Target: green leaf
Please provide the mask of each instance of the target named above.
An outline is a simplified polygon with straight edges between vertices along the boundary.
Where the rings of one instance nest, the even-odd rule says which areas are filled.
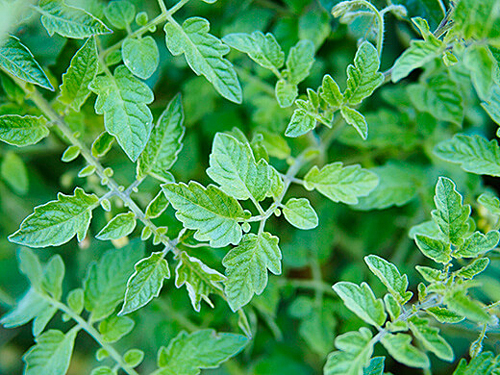
[[[347,72],[348,77],[347,82],[347,87],[344,93],[344,104],[355,105],[360,103],[366,98],[370,96],[376,88],[382,84],[384,77],[382,73],[378,72],[380,65],[377,49],[370,42],[364,42],[357,50],[354,60],[354,65],[348,65]]]
[[[437,58],[442,54],[446,46],[445,43],[436,38],[434,35],[429,32],[429,27],[425,19],[419,19],[426,28],[423,34],[425,40],[412,40],[410,43],[410,47],[404,51],[402,55],[396,60],[392,69],[391,78],[393,83],[395,83],[406,77],[414,70],[423,66]],[[418,26],[415,18],[411,20]]]
[[[115,138],[108,133],[108,132],[105,131],[99,135],[93,143],[91,149],[92,155],[97,158],[99,158],[105,156],[109,151],[111,149],[114,142]]]
[[[429,325],[429,320],[414,316],[409,319],[410,329],[415,336],[422,344],[424,348],[432,352],[441,359],[450,362],[454,361],[454,355],[451,347],[444,338],[439,335],[439,329]]]
[[[222,286],[219,284],[227,278],[215,270],[210,268],[198,259],[194,257],[190,257],[186,252],[182,252],[176,257],[180,260],[175,270],[175,284],[178,289],[185,285],[187,290],[194,310],[200,312],[202,299],[212,307],[213,305],[209,298],[209,294],[217,290],[222,291]]]
[[[93,262],[90,267],[84,282],[85,307],[90,313],[91,321],[98,321],[103,319],[110,315],[121,302],[124,297],[128,280],[133,268],[134,264],[140,260],[143,256],[144,250],[144,243],[138,240],[134,240],[128,245],[120,249],[112,249],[105,252],[98,262]]]
[[[104,10],[105,15],[108,20],[115,28],[120,29],[127,29],[131,23],[134,19],[135,15],[135,6],[127,0],[111,1]]]
[[[197,241],[210,241],[210,246],[215,247],[223,247],[229,244],[238,244],[242,236],[242,230],[238,223],[244,220],[246,216],[238,202],[232,197],[227,195],[215,186],[210,185],[206,188],[193,180],[187,185],[182,183],[176,184],[166,184],[162,185],[162,190],[176,211],[176,217],[183,223],[186,228],[196,230],[194,236]]]
[[[0,174],[3,180],[17,193],[21,195],[25,195],[28,191],[29,185],[28,174],[26,166],[21,158],[12,152],[7,152],[1,162],[0,169]]]
[[[478,323],[487,323],[491,322],[491,318],[489,314],[485,311],[484,307],[476,301],[471,299],[467,295],[463,290],[458,289],[456,290],[452,290],[445,294],[444,302],[448,308],[450,310],[456,314],[462,315],[471,320]]]
[[[222,38],[223,42],[235,49],[246,54],[254,61],[264,68],[276,71],[282,67],[285,60],[285,56],[280,46],[273,35],[270,33],[264,34],[259,31],[254,31],[252,34],[238,33],[226,35],[226,36]]]
[[[466,49],[464,61],[466,66],[470,71],[472,82],[479,97],[483,100],[489,98],[497,73],[498,67],[498,63],[495,59],[491,51],[487,46],[477,45],[472,45]]]
[[[276,275],[281,274],[281,251],[278,245],[279,239],[266,232],[257,235],[253,234],[248,234],[244,236],[240,245],[230,250],[224,258],[222,263],[226,269],[225,293],[228,299],[228,303],[233,311],[237,311],[251,300],[254,293],[260,295],[264,290],[267,284],[268,278],[267,269]]]
[[[78,112],[90,94],[89,84],[93,81],[98,71],[98,58],[95,38],[92,37],[87,40],[74,56],[66,73],[62,77],[62,83],[60,87],[61,92],[57,99],[62,103],[67,105]]]
[[[477,201],[482,205],[492,214],[496,216],[500,216],[500,200],[494,195],[490,193],[483,193],[478,197]]]
[[[495,248],[500,240],[500,233],[497,231],[490,231],[489,233],[483,234],[479,232],[474,232],[473,234],[466,238],[464,242],[458,248],[454,250],[453,255],[458,258],[475,258],[479,256],[483,253],[487,252]]]
[[[133,320],[127,317],[123,317],[112,315],[107,318],[103,320],[99,323],[99,332],[101,333],[103,341],[107,343],[113,343],[119,340],[124,336],[131,332],[135,324]]]
[[[136,223],[136,216],[132,211],[127,213],[122,213],[117,215],[107,223],[105,227],[96,235],[96,238],[100,240],[116,240],[120,238],[124,237],[130,234],[135,229]]]
[[[415,241],[421,252],[427,257],[434,260],[436,262],[444,264],[448,264],[451,260],[451,250],[450,245],[439,239],[435,239],[424,235],[417,234],[415,237]]]
[[[342,116],[348,125],[353,126],[363,139],[366,140],[368,135],[368,127],[364,116],[359,112],[349,107],[343,106],[340,111]]]
[[[283,207],[282,211],[287,221],[294,226],[300,229],[308,230],[317,227],[319,219],[314,209],[311,205],[308,199],[304,198],[290,198],[287,202]]]
[[[443,73],[433,75],[425,82],[408,86],[407,91],[410,99],[416,108],[424,112],[430,113],[434,117],[439,120],[451,122],[460,126],[463,120],[464,107],[458,86],[447,74]]]
[[[9,144],[17,146],[25,146],[34,144],[38,142],[49,134],[49,131],[46,125],[47,121],[43,116],[38,117],[26,115],[27,116],[11,115],[2,115],[0,118],[0,140]]]
[[[397,361],[410,367],[423,368],[428,368],[430,365],[430,361],[426,354],[415,347],[411,345],[412,337],[406,334],[399,333],[395,335],[391,334],[386,334],[381,338],[381,342],[393,358]]]
[[[443,272],[434,268],[423,266],[419,266],[418,264],[415,268],[428,283],[432,283],[442,281],[444,277]]]
[[[486,139],[478,135],[470,136],[459,134],[450,139],[439,143],[433,151],[440,158],[453,163],[460,164],[461,168],[468,172],[483,175],[500,176],[500,148],[496,140],[487,141]]]
[[[43,290],[57,300],[60,300],[62,295],[62,284],[64,277],[65,272],[65,268],[64,263],[60,255],[56,255],[51,257],[49,261],[45,267],[43,277],[41,283]]]
[[[123,356],[124,360],[129,366],[134,367],[138,366],[143,360],[144,358],[144,352],[138,349],[130,349]]]
[[[178,23],[168,22],[164,28],[166,35],[166,43],[169,50],[174,56],[184,54],[189,65],[194,72],[198,75],[204,75],[207,79],[222,96],[229,100],[238,104],[242,102],[242,90],[235,71],[233,65],[227,60],[223,56],[230,52],[230,48],[224,44],[217,38],[209,33],[210,27],[209,22],[205,19],[197,17],[192,17],[183,22],[182,28]]]
[[[139,179],[143,178],[148,174],[164,182],[168,182],[172,181],[172,176],[168,171],[176,161],[178,155],[182,148],[182,140],[184,135],[185,129],[183,125],[184,117],[180,95],[176,95],[169,103],[166,109],[162,114],[153,130],[150,138],[144,151],[140,156],[137,168],[137,174]]]
[[[130,313],[144,306],[158,296],[163,286],[164,279],[170,278],[170,270],[162,252],[151,253],[150,256],[139,261],[135,266],[135,271],[129,279],[127,285],[123,306],[121,310],[118,314],[123,315]]]
[[[488,39],[489,42],[497,46],[500,44],[500,14],[498,11],[496,0],[484,0],[480,2],[473,0],[461,0],[457,5],[455,11],[453,12],[454,30],[461,32],[465,39],[474,39],[479,40]]]
[[[369,363],[373,350],[373,345],[371,332],[366,328],[362,327],[358,332],[349,332],[337,337],[335,341],[335,346],[340,350],[332,352],[328,355],[326,363],[324,367],[324,375],[363,375],[363,368]]]
[[[308,172],[304,178],[306,189],[310,190],[315,189],[330,199],[335,202],[342,202],[348,204],[354,204],[358,203],[358,197],[366,196],[378,185],[378,177],[374,173],[362,168],[358,165],[343,167],[342,162],[336,162],[325,166],[320,170],[315,166]]]
[[[411,299],[413,293],[408,291],[407,292],[408,284],[408,279],[407,275],[401,275],[396,266],[382,258],[375,255],[368,255],[364,259],[370,269],[388,289],[389,291],[396,299],[400,304],[404,304]]]
[[[459,364],[453,374],[454,375],[497,375],[495,369],[498,369],[498,360],[493,353],[489,352],[484,352],[479,354],[475,357],[471,359],[468,364],[465,358],[461,359]]]
[[[96,35],[111,33],[112,31],[109,29],[98,19],[82,9],[66,5],[63,0],[41,0],[36,10],[41,14],[41,22],[51,37],[56,33],[64,37],[81,39]]]
[[[65,375],[69,366],[75,340],[78,330],[72,329],[65,335],[61,331],[55,330],[50,330],[35,338],[36,344],[23,356],[26,366],[24,370],[24,374],[29,375],[52,374],[51,375]]]
[[[457,191],[455,185],[452,180],[444,177],[440,177],[436,186],[436,194],[434,198],[437,210],[432,211],[433,220],[435,221],[443,235],[454,245],[458,245],[462,242],[462,238],[468,230],[467,220],[468,220],[471,210],[470,205],[462,205],[462,197]]]
[[[317,120],[316,114],[307,111],[300,108],[295,110],[284,134],[288,137],[297,137],[305,134],[316,128]]]
[[[95,110],[97,114],[104,114],[104,119],[106,130],[111,134],[117,138],[118,142],[129,158],[134,162],[137,160],[144,149],[149,139],[152,127],[152,115],[147,105],[153,101],[154,97],[153,93],[147,85],[133,76],[125,66],[119,66],[114,72],[114,76],[97,76],[90,86],[90,89],[98,95],[95,105]]]
[[[327,74],[323,78],[322,85],[319,90],[319,94],[322,99],[331,107],[335,109],[341,107],[343,98],[343,96],[337,83],[331,76]]]
[[[484,101],[480,104],[483,108],[488,114],[493,121],[500,126],[500,85],[494,85],[488,98],[483,99]],[[498,129],[497,132],[498,134]]]
[[[347,308],[348,308],[364,321],[372,325],[379,327],[383,325],[386,320],[386,314],[382,300],[376,298],[368,284],[364,283],[359,286],[350,282],[338,282],[333,287],[334,291],[340,296]]]
[[[67,298],[67,303],[68,307],[76,313],[80,315],[83,310],[84,306],[84,291],[80,287],[69,292]]]
[[[481,258],[475,260],[470,264],[454,272],[457,276],[467,279],[472,279],[477,275],[481,273],[486,269],[490,262],[489,258]]]
[[[87,194],[80,188],[75,188],[74,195],[70,196],[59,193],[56,201],[51,201],[44,205],[36,207],[33,214],[29,216],[22,222],[19,230],[8,237],[10,241],[21,245],[37,248],[37,247],[58,246],[67,242],[73,238],[76,233],[78,241],[82,241],[85,237],[92,217],[92,210],[98,205],[98,197],[93,194]]]
[[[384,373],[385,361],[385,357],[375,357],[370,360],[370,361],[369,365],[364,369],[363,374],[364,375],[383,375]]]
[[[306,78],[309,76],[310,70],[314,62],[314,54],[315,50],[314,45],[310,40],[301,40],[296,45],[291,48],[286,61],[286,69],[282,73],[286,80],[292,85],[296,86]]]
[[[157,195],[148,205],[146,209],[145,217],[148,219],[151,219],[159,217],[166,209],[167,208],[169,203],[164,193],[160,189],[160,191]]]
[[[281,108],[285,108],[289,107],[293,104],[295,100],[298,95],[298,87],[292,84],[284,79],[280,79],[276,84],[275,89],[275,93],[278,103]]]
[[[13,36],[9,36],[2,44],[0,47],[0,67],[4,69],[14,76],[26,82],[35,84],[52,91],[54,91],[54,89],[46,75],[27,47],[22,44],[19,39]]]
[[[184,331],[171,340],[167,348],[161,347],[158,354],[158,366],[161,368],[152,374],[155,375],[196,375],[200,374],[200,369],[210,369],[219,367],[219,365],[240,352],[248,344],[248,339],[243,335],[228,333],[217,333],[213,330],[207,329],[188,334]]]
[[[232,136],[221,133],[217,133],[214,139],[212,150],[210,157],[210,166],[206,171],[209,176],[220,185],[220,189],[229,195],[239,200],[251,199],[257,201],[262,201],[266,196],[270,188],[269,170],[267,162],[263,159],[256,162],[251,148],[248,143],[242,143]]]
[[[149,78],[157,70],[159,63],[159,52],[158,47],[154,39],[150,35],[139,39],[128,37],[125,39],[122,45],[122,56],[125,66],[136,76],[143,79]]]
[[[428,308],[426,311],[441,323],[448,323],[453,324],[458,323],[464,320],[465,318],[461,315],[455,313],[451,311],[446,308],[440,307],[431,307],[433,308]]]
[[[26,324],[34,319],[37,320],[38,316],[42,316],[45,311],[49,310],[51,306],[45,297],[44,297],[36,290],[32,286],[28,291],[16,304],[15,307],[6,314],[0,319],[0,323],[6,328],[14,328]]]

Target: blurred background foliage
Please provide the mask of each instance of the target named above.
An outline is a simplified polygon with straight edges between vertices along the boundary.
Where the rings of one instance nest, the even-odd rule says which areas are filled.
[[[385,176],[384,183],[399,189],[398,198],[384,204],[383,199],[364,198],[354,207],[334,203],[316,194],[297,189],[297,194],[307,197],[318,210],[320,226],[312,231],[300,231],[275,218],[270,221],[271,232],[279,234],[285,271],[281,277],[272,276],[264,295],[254,298],[248,310],[252,326],[256,329],[255,338],[237,359],[203,374],[320,374],[327,353],[333,349],[333,340],[337,334],[357,329],[363,323],[345,308],[330,288],[338,280],[358,282],[374,280],[361,260],[368,254],[377,254],[397,264],[401,272],[408,273],[413,290],[420,279],[415,274],[414,265],[427,263],[409,236],[408,228],[429,219],[434,186],[439,175],[451,177],[473,208],[473,214],[484,231],[496,224],[475,198],[485,191],[498,189],[498,181],[463,172],[458,166],[438,160],[431,152],[436,144],[458,132],[493,137],[496,128],[481,107],[468,76],[461,74],[460,63],[449,69],[461,89],[465,116],[462,128],[434,117],[408,94],[407,87],[418,82],[425,74],[437,74],[444,69],[440,62],[413,73],[402,83],[382,86],[362,107],[369,126],[368,141],[362,141],[351,127],[344,126],[323,161],[342,161],[346,164],[358,163]],[[232,51],[228,57],[235,65],[244,89],[243,105],[236,105],[221,98],[204,78],[194,76],[182,57],[174,57],[166,50],[163,30],[156,30],[153,35],[160,47],[160,68],[146,81],[154,90],[156,99],[151,108],[156,119],[176,93],[181,92],[187,127],[183,149],[172,171],[177,181],[195,180],[205,185],[210,182],[205,172],[213,138],[216,133],[239,128],[251,139],[259,132],[268,137],[283,134],[292,113],[292,108],[281,109],[275,100],[272,77],[243,54]],[[220,0],[212,5],[192,0],[175,16],[180,20],[197,14],[210,20],[212,33],[220,37],[235,32],[271,31],[286,51],[300,39],[311,39],[318,50],[311,75],[300,85],[301,93],[308,87],[317,88],[326,72],[338,82],[345,82],[346,66],[352,62],[358,38],[372,37],[373,16],[359,17],[347,26],[329,14],[337,0]],[[17,149],[2,143],[0,149],[0,314],[5,313],[24,292],[28,284],[18,270],[15,245],[5,239],[35,207],[55,198],[57,192],[71,193],[75,184],[89,191],[103,192],[97,177],[77,178],[84,161],[65,164],[59,159],[67,145],[55,132],[46,139],[33,147]],[[218,297],[214,297],[215,309],[204,305],[200,314],[193,311],[186,292],[175,288],[172,279],[167,281],[159,299],[132,315],[137,327],[117,345],[141,347],[147,354],[139,372],[146,373],[153,368],[157,348],[165,344],[181,330],[212,326],[219,331],[237,330],[237,318]],[[55,83],[63,73],[82,42],[48,35],[35,15],[26,7],[22,12],[23,22],[13,31],[28,47]],[[90,238],[77,245],[75,240],[61,247],[37,250],[43,261],[56,252],[63,257],[67,270],[64,287],[66,291],[79,286],[91,261],[97,259],[111,245]],[[14,375],[22,372],[21,356],[33,343],[30,326],[11,330],[0,328],[0,373]],[[388,15],[381,71],[388,69],[416,35],[409,20]],[[94,114],[92,98],[80,112],[68,117],[69,124],[89,144],[101,133],[103,118]],[[0,113],[38,114],[34,107],[26,106],[24,96],[5,75],[1,75]],[[88,336],[80,335],[68,374],[86,374],[96,365],[96,345]],[[469,343],[477,337],[476,328],[464,323],[445,328],[442,332],[452,345],[457,358],[466,355]],[[394,4],[406,5],[410,15],[425,17],[433,30],[444,17],[437,1],[393,0]],[[102,161],[114,169],[117,181],[127,187],[134,180],[135,167],[116,145]],[[480,279],[488,299],[500,300],[500,262],[497,257]],[[221,260],[228,249],[199,248],[190,252],[221,272]],[[158,192],[158,185],[148,178],[135,197],[143,208]],[[75,0],[68,2],[85,9],[102,19],[105,2],[97,0]],[[174,234],[182,228],[170,209],[156,221]],[[94,235],[116,212],[106,213],[97,209],[90,230]],[[135,1],[136,10],[147,12],[151,20],[158,12],[157,1]],[[297,154],[307,140],[302,138],[286,140],[281,151]],[[124,30],[100,38],[102,47],[106,48],[125,36]],[[454,366],[433,358],[435,374],[448,374]],[[485,347],[498,351],[500,332],[491,332]],[[419,373],[389,361],[387,369],[393,373]],[[285,160],[272,157],[272,163],[282,172],[287,168]],[[50,325],[68,327],[59,318]],[[383,8],[387,3],[381,0],[371,2]],[[140,235],[138,228],[130,237]],[[372,282],[375,292],[380,284]]]

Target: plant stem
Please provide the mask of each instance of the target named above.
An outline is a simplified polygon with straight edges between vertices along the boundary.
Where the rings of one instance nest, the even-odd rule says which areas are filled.
[[[109,344],[104,342],[102,335],[88,322],[81,317],[81,316],[77,314],[67,306],[60,302],[48,296],[46,297],[52,305],[54,307],[63,312],[69,316],[84,330],[105,350],[106,350],[109,354],[115,361],[127,374],[132,375],[139,375],[133,368],[126,363],[121,355],[116,351],[114,347]]]

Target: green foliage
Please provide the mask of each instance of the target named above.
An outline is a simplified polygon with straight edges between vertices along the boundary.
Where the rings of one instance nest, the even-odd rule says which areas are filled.
[[[194,375],[207,371],[225,375],[283,374],[370,375],[413,373],[494,375],[500,372],[497,342],[500,317],[499,255],[500,203],[496,178],[500,176],[498,137],[500,121],[500,1],[444,0],[253,1],[17,0],[0,4],[0,325],[16,332],[2,336],[0,370],[1,374]]]

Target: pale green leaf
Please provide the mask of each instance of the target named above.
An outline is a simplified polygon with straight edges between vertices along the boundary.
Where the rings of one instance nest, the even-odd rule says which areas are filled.
[[[378,72],[380,65],[377,49],[370,42],[364,42],[357,50],[354,60],[354,65],[348,65],[347,72],[348,77],[347,82],[347,87],[344,93],[344,103],[351,105],[355,105],[360,103],[366,98],[370,96],[376,88],[382,84],[384,77],[382,73]]]
[[[459,364],[456,369],[453,373],[453,375],[495,375],[499,372],[493,370],[498,369],[498,357],[495,358],[494,354],[490,352],[482,352],[475,357],[471,359],[468,364],[465,358],[461,359]]]
[[[414,316],[409,319],[410,329],[415,336],[422,344],[424,348],[432,352],[441,359],[450,362],[454,361],[454,354],[451,347],[444,338],[439,335],[439,329],[429,325],[429,320]]]
[[[132,273],[133,265],[143,257],[144,249],[144,243],[138,240],[134,240],[128,245],[120,249],[112,249],[105,252],[98,262],[93,262],[90,266],[86,277],[84,281],[84,287],[85,307],[91,314],[91,320],[98,321],[103,319],[112,314],[116,307],[123,299],[126,291],[127,281]]]
[[[44,297],[36,290],[32,286],[28,291],[16,304],[14,308],[1,317],[0,323],[6,328],[14,328],[26,324],[32,320],[43,314],[46,310],[50,309],[50,304],[45,297]]]
[[[124,361],[130,366],[132,367],[136,367],[143,361],[144,357],[144,352],[138,349],[131,349],[126,352],[123,356]]]
[[[135,229],[136,223],[136,216],[132,211],[127,213],[122,213],[117,215],[107,223],[105,227],[96,235],[96,238],[100,240],[116,240],[120,238],[124,237],[130,234]]]
[[[140,156],[137,168],[137,174],[139,179],[143,178],[148,174],[164,182],[172,182],[171,174],[168,171],[173,165],[177,159],[177,157],[182,148],[182,140],[184,135],[185,129],[183,125],[184,117],[180,95],[176,95],[172,100],[162,114],[153,130],[150,138],[143,153]]]
[[[2,115],[0,118],[0,140],[9,144],[17,146],[25,146],[37,143],[48,135],[49,131],[46,125],[47,121],[43,116],[38,117],[26,115],[27,116],[11,115]]]
[[[220,185],[220,189],[229,195],[237,199],[242,200],[251,199],[256,201],[260,201],[264,199],[270,188],[269,171],[268,165],[266,161],[262,159],[256,162],[251,148],[248,143],[242,143],[232,136],[227,134],[219,133],[215,137],[209,162],[210,166],[206,172],[212,179]]]
[[[254,61],[264,68],[275,71],[283,66],[285,60],[285,56],[274,36],[270,33],[264,34],[259,31],[254,31],[252,34],[238,33],[227,35],[221,39],[231,47],[239,51],[247,54]]]
[[[115,28],[120,29],[126,29],[130,25],[133,20],[135,16],[135,7],[132,3],[127,0],[119,0],[110,2],[104,10],[105,15],[108,20]]]
[[[373,351],[373,344],[371,341],[372,336],[370,331],[366,328],[362,327],[358,332],[349,332],[337,337],[335,341],[335,346],[340,350],[332,352],[328,355],[326,363],[323,370],[324,375],[363,375],[363,368],[368,364]]]
[[[122,45],[122,56],[125,66],[136,76],[143,79],[149,78],[157,70],[159,63],[159,50],[156,42],[150,35],[139,39],[128,37],[125,39]]]
[[[308,172],[304,178],[306,189],[310,190],[315,189],[330,199],[335,202],[341,202],[349,204],[354,204],[358,203],[358,197],[366,196],[378,185],[378,177],[374,173],[362,168],[358,165],[344,167],[340,161],[336,163],[330,164],[325,166],[320,170],[315,166]]]
[[[298,87],[292,84],[285,79],[281,79],[277,81],[275,88],[275,94],[280,107],[285,108],[289,107],[293,104],[295,100],[298,95]]]
[[[306,78],[309,76],[310,70],[314,62],[314,54],[315,50],[314,45],[310,40],[301,40],[296,45],[291,48],[286,61],[286,69],[282,73],[286,80],[292,85],[296,86]]]
[[[397,318],[400,316],[401,312],[401,306],[393,295],[388,293],[383,297],[385,307],[389,315],[392,322],[397,323]]]
[[[225,293],[228,299],[228,302],[232,310],[236,311],[249,302],[254,294],[260,295],[264,290],[267,284],[268,278],[267,269],[276,275],[281,274],[281,251],[278,245],[279,239],[266,232],[257,235],[251,234],[245,235],[240,245],[232,249],[224,258],[222,262],[226,270]]]
[[[415,237],[415,241],[421,252],[427,257],[439,263],[446,264],[451,261],[451,249],[449,245],[443,241],[439,239],[435,239],[424,235],[417,234]]]
[[[146,218],[151,219],[159,217],[166,209],[167,208],[169,203],[162,190],[160,190],[160,191],[156,196],[148,205],[146,209],[145,216]]]
[[[363,371],[363,375],[383,375],[384,373],[385,361],[385,357],[375,357],[370,360],[369,366],[365,367]]]
[[[477,201],[482,205],[492,214],[498,216],[500,216],[500,199],[491,193],[483,193],[478,197]]]
[[[382,258],[375,255],[368,255],[364,259],[370,269],[388,289],[391,294],[397,299],[399,303],[404,304],[411,299],[413,293],[408,291],[407,292],[408,284],[408,279],[407,275],[401,275],[396,266]]]
[[[26,166],[21,158],[16,154],[12,152],[7,152],[1,161],[0,170],[0,174],[2,178],[12,189],[12,190],[21,195],[25,195],[28,191],[29,185],[28,174]]]
[[[18,261],[20,270],[28,279],[33,287],[39,291],[43,291],[42,290],[43,268],[37,255],[30,249],[21,247],[17,252]]]
[[[500,85],[494,85],[488,98],[485,98],[481,105],[488,114],[493,121],[498,125],[500,125]],[[498,134],[498,129],[497,132]]]
[[[417,109],[429,113],[437,119],[444,121],[448,121],[461,126],[463,119],[464,108],[458,85],[445,73],[433,75],[425,82],[408,86],[407,91],[410,99]]]
[[[342,104],[343,96],[338,85],[335,81],[331,76],[327,74],[323,78],[322,85],[319,90],[319,94],[322,99],[331,107],[335,109],[340,107]]]
[[[465,318],[461,315],[455,313],[443,307],[431,307],[426,310],[426,312],[433,316],[433,317],[441,323],[446,323],[455,324],[460,322],[464,320]]]
[[[91,149],[92,155],[97,158],[99,158],[105,156],[109,151],[111,149],[114,142],[115,138],[108,133],[108,132],[105,131],[100,134],[92,144]]]
[[[18,244],[36,248],[37,247],[58,246],[67,242],[77,235],[78,241],[82,241],[85,237],[92,217],[92,210],[98,205],[98,198],[93,194],[87,194],[80,188],[75,188],[74,195],[70,196],[59,193],[56,201],[51,201],[44,205],[36,207],[33,214],[27,217],[21,224],[20,229],[9,237],[10,241]]]
[[[461,0],[457,5],[455,11],[453,12],[454,30],[461,32],[466,39],[474,39],[479,40],[488,39],[489,42],[497,46],[500,45],[500,12],[498,8],[498,4],[496,0],[485,0],[481,1],[471,0]]]
[[[237,200],[232,197],[227,195],[215,186],[211,185],[206,188],[196,182],[192,181],[187,185],[182,183],[176,184],[166,184],[162,185],[162,189],[167,198],[176,211],[176,217],[183,223],[186,228],[196,230],[194,236],[197,241],[210,241],[210,246],[215,247],[223,247],[229,244],[238,244],[242,236],[242,231],[238,222],[245,220],[246,216]]]
[[[230,48],[224,44],[217,38],[209,33],[210,27],[209,22],[205,19],[197,17],[192,17],[183,22],[182,28],[178,23],[169,22],[165,25],[166,41],[167,47],[174,56],[184,54],[189,65],[194,72],[198,75],[204,75],[208,81],[212,83],[217,91],[225,98],[236,103],[242,103],[242,90],[235,71],[233,65],[227,60],[223,56],[230,52]]]
[[[290,198],[287,202],[283,207],[283,213],[287,221],[294,226],[300,229],[312,229],[318,226],[318,217],[314,209],[311,205],[308,199],[304,198]]]
[[[295,110],[284,134],[289,137],[297,137],[305,134],[312,130],[316,128],[317,120],[314,114],[309,112],[300,108]]]
[[[130,313],[144,306],[158,296],[163,286],[164,279],[170,278],[170,270],[162,252],[151,253],[150,256],[139,261],[135,266],[135,271],[129,279],[127,285],[123,306],[118,315],[122,315]]]
[[[133,320],[127,317],[123,317],[114,315],[111,315],[99,323],[99,332],[101,333],[103,341],[107,343],[113,343],[119,340],[124,336],[131,332],[135,324]]]
[[[382,326],[387,318],[382,300],[376,298],[368,284],[364,283],[359,286],[350,282],[338,282],[332,287],[344,302],[347,308],[348,308],[364,321],[375,326]]]
[[[500,177],[500,148],[496,140],[487,141],[484,137],[477,135],[470,136],[459,134],[450,139],[439,143],[433,151],[440,158],[453,163],[460,164],[465,171],[477,174]]]
[[[491,51],[487,46],[481,45],[471,45],[465,52],[465,56],[464,60],[465,64],[470,71],[472,82],[479,97],[483,100],[489,98],[498,70],[498,63],[495,59]]]
[[[473,261],[473,262],[466,266],[454,272],[454,274],[460,277],[467,279],[472,279],[477,275],[483,272],[488,266],[490,262],[491,261],[487,258],[481,258]]]
[[[269,155],[280,159],[284,159],[288,158],[291,154],[291,149],[286,140],[282,135],[270,131],[264,130],[260,130],[259,133],[263,135],[262,143]]]
[[[479,256],[483,253],[487,252],[495,248],[500,240],[500,233],[497,231],[490,231],[489,233],[483,234],[479,232],[475,232],[464,240],[463,244],[454,250],[453,255],[458,258],[475,258]]]
[[[63,0],[41,0],[36,8],[41,15],[41,22],[51,37],[56,33],[64,37],[81,39],[96,35],[111,33],[111,31],[98,19],[82,9],[66,5]]]
[[[437,269],[425,266],[421,266],[417,265],[415,268],[420,274],[428,283],[432,283],[442,281],[442,280],[444,276],[442,272],[443,271],[441,271]]]
[[[471,320],[478,323],[487,323],[491,322],[491,318],[484,308],[479,302],[474,300],[467,296],[464,290],[451,290],[445,294],[444,298],[444,302],[448,308],[450,310],[456,314],[462,315]]]
[[[114,76],[99,76],[91,83],[90,87],[98,96],[95,105],[95,110],[97,114],[104,114],[104,122],[107,131],[117,138],[119,144],[132,161],[136,161],[146,146],[152,129],[152,115],[150,109],[146,106],[153,101],[154,97],[153,93],[147,85],[133,76],[125,66],[119,66],[114,72]]]
[[[89,84],[93,81],[98,71],[98,58],[95,38],[91,37],[84,44],[77,52],[72,59],[69,67],[62,77],[62,83],[60,87],[61,93],[57,98],[60,102],[69,106],[73,109],[78,112],[90,94]]]
[[[2,44],[0,47],[0,66],[8,72],[18,78],[26,82],[35,84],[52,91],[54,91],[54,89],[46,75],[27,47],[22,44],[19,39],[13,36],[9,36]]]
[[[61,256],[58,254],[50,258],[49,262],[45,265],[43,277],[41,281],[41,285],[44,291],[50,295],[56,300],[60,300],[62,293],[62,283],[64,278],[65,270],[65,266]]]
[[[75,340],[78,330],[72,329],[66,335],[57,330],[50,330],[41,335],[36,338],[36,344],[22,357],[26,364],[24,374],[29,375],[51,374],[52,375],[65,375],[69,366]]]
[[[353,126],[363,139],[366,140],[368,135],[368,126],[366,122],[365,117],[359,112],[349,107],[343,106],[340,110],[342,116],[348,125]]]
[[[187,290],[194,310],[200,312],[202,299],[212,307],[213,305],[209,298],[209,294],[217,290],[223,291],[220,283],[226,279],[224,276],[215,270],[210,268],[198,259],[190,256],[186,252],[182,252],[176,257],[180,260],[175,270],[175,284],[178,289],[185,285]]]
[[[428,32],[429,28],[426,20],[420,19],[427,26],[427,33],[423,33],[424,40],[412,40],[410,43],[410,47],[404,51],[402,55],[395,61],[391,75],[392,82],[397,82],[406,77],[414,70],[423,66],[440,56],[443,52],[446,46],[445,43],[436,38],[435,36]],[[415,19],[411,19],[416,24],[417,24]]]
[[[200,374],[200,369],[206,369],[217,368],[222,363],[239,353],[248,344],[248,339],[243,335],[228,333],[217,333],[213,330],[207,329],[188,334],[184,331],[171,340],[167,348],[161,347],[158,354],[158,366],[161,368],[152,374],[155,375],[196,375]]]
[[[471,211],[470,205],[462,205],[462,197],[457,191],[454,183],[449,179],[444,177],[440,177],[436,186],[436,194],[434,198],[437,210],[432,211],[432,216],[442,233],[452,244],[457,245],[462,242],[462,238],[468,229],[467,221]]]
[[[84,306],[84,292],[80,287],[69,292],[67,296],[67,306],[77,314],[81,314],[83,310]]]
[[[428,368],[430,365],[430,361],[426,354],[415,347],[411,345],[412,337],[406,334],[399,333],[395,335],[391,334],[387,334],[382,337],[381,342],[393,358],[397,361],[410,367],[423,368]]]

